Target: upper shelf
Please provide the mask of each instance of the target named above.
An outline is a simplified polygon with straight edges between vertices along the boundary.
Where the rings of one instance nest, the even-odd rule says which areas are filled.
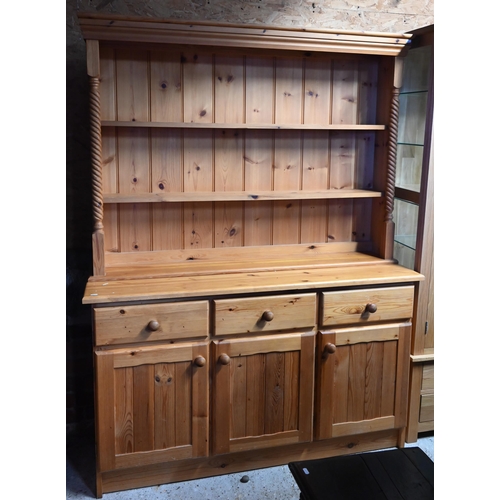
[[[98,40],[128,42],[165,43],[256,49],[267,49],[304,51],[306,56],[309,52],[317,52],[398,56],[407,50],[412,34],[370,32],[339,30],[321,30],[310,28],[277,27],[266,25],[235,25],[224,23],[195,22],[174,20],[147,18],[133,18],[115,15],[90,13],[78,13],[79,21],[83,36],[87,40]]]
[[[100,123],[104,127],[127,127],[150,128],[167,128],[208,129],[253,129],[276,130],[372,130],[385,130],[387,126],[372,124],[343,124],[321,125],[299,124],[279,124],[225,123],[210,123],[188,122],[162,122],[140,121],[115,121],[104,120]]]

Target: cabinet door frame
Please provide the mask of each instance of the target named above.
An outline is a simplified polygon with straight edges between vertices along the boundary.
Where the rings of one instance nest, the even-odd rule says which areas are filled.
[[[319,332],[316,360],[317,381],[315,407],[315,439],[318,440],[377,431],[402,428],[406,426],[407,406],[407,399],[409,388],[409,378],[411,327],[411,321],[397,324],[372,325],[363,327],[343,328]],[[397,341],[395,352],[387,360],[392,360],[394,372],[394,382],[384,394],[384,386],[379,385],[375,393],[379,392],[380,415],[352,420],[340,417],[340,413],[348,414],[349,400],[359,399],[360,394],[355,394],[356,389],[355,385],[363,384],[362,389],[366,398],[369,390],[366,386],[368,360],[366,367],[362,365],[355,368],[356,372],[347,369],[346,364],[341,361],[342,354],[339,347],[360,346],[368,343],[375,344]],[[326,344],[333,344],[338,349],[332,354],[327,354]],[[361,380],[353,380],[352,374],[361,374]],[[389,366],[377,366],[380,373]],[[338,393],[342,395],[342,402],[336,399]],[[347,393],[349,399],[344,399]]]
[[[208,456],[209,451],[208,434],[209,394],[209,342],[189,343],[174,345],[160,345],[143,347],[96,350],[94,356],[95,363],[97,460],[99,471],[104,471],[189,458]],[[191,414],[185,417],[191,419],[191,444],[147,451],[140,451],[122,454],[116,452],[115,440],[116,432],[115,407],[116,403],[115,380],[115,370],[121,368],[131,368],[166,363],[187,362],[191,360]],[[199,355],[206,359],[204,366],[199,367],[193,362]],[[153,368],[150,375],[155,377]],[[150,421],[154,425],[153,416]]]
[[[214,343],[213,374],[213,391],[214,397],[212,433],[213,455],[278,446],[312,441],[313,398],[314,388],[314,366],[315,332],[302,333],[278,334],[266,336],[259,336],[217,341]],[[298,422],[297,429],[279,432],[241,437],[231,438],[231,408],[233,403],[231,399],[231,364],[245,356],[250,356],[258,354],[283,353],[299,351],[300,355],[298,370],[298,400],[297,404],[298,412],[297,416]],[[227,364],[220,364],[219,359],[222,354],[228,355],[231,361]],[[265,393],[259,395],[265,397]]]

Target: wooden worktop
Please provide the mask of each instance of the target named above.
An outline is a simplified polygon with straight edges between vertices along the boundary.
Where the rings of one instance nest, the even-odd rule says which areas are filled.
[[[226,268],[221,264],[218,270],[195,262],[198,273],[182,272],[182,266],[174,265],[169,270],[168,266],[153,266],[154,274],[146,265],[139,269],[131,268],[127,275],[123,268],[120,276],[112,272],[107,276],[89,280],[83,299],[83,304],[98,304],[120,302],[188,298],[204,296],[229,295],[285,291],[290,290],[316,290],[349,286],[378,285],[421,281],[425,278],[420,274],[391,262],[360,254],[354,253],[345,255],[329,266],[324,260],[315,265],[292,265],[282,262],[282,266],[275,266],[274,270],[265,269],[271,265],[263,259],[255,263],[261,270],[241,267],[236,271],[231,265]],[[185,263],[186,269],[189,264]]]

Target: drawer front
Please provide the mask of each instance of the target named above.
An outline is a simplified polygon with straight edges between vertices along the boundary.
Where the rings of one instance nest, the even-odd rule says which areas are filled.
[[[94,309],[95,336],[97,345],[111,345],[125,343],[203,337],[208,336],[208,316],[209,312],[208,301],[195,301],[193,302],[186,302],[162,304],[128,305],[98,308]]]
[[[411,318],[413,313],[414,286],[404,286],[379,289],[355,290],[328,292],[323,293],[322,326],[352,324],[363,324],[380,321],[397,320],[406,320]]]
[[[315,325],[316,309],[316,294],[292,295],[219,300],[215,300],[215,335],[229,335],[233,334],[283,330],[298,328],[311,328]]]

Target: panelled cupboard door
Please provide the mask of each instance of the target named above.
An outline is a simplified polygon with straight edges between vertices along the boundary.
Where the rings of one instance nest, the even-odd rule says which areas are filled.
[[[314,366],[314,346],[315,334],[311,332],[227,340],[215,342],[214,376],[213,387],[214,392],[213,453],[218,454],[278,446],[312,440],[313,384]]]
[[[315,439],[324,439],[402,427],[406,425],[406,409],[409,375],[409,358],[411,322],[342,329],[318,333],[317,362],[317,375],[315,425]]]
[[[209,347],[207,342],[174,345],[116,349],[95,352],[96,382],[98,462],[100,471],[203,456],[208,456]]]

